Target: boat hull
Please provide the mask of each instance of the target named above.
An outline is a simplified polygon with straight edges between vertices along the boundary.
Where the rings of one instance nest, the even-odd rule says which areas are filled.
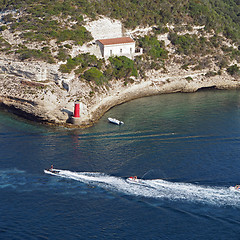
[[[56,175],[54,176],[59,175],[60,171],[61,170],[55,169],[51,169],[53,170],[47,169],[46,170],[45,168],[44,173],[52,175]]]
[[[129,177],[131,178],[127,178],[126,181],[130,183],[140,183],[140,179],[136,179]]]
[[[228,188],[232,191],[239,192],[240,194],[240,189],[232,186]]]
[[[109,122],[117,125],[121,125],[125,123],[114,118],[108,118],[108,120]]]

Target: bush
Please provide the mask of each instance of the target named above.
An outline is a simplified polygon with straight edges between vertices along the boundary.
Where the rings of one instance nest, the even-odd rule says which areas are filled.
[[[71,29],[66,29],[61,31],[57,33],[57,38],[59,42],[62,42],[67,40],[71,40],[75,41],[76,44],[83,45],[83,43],[88,41],[92,40],[92,38],[91,34],[87,31],[85,27],[81,26],[76,26],[75,29],[69,30]]]
[[[208,77],[212,77],[218,75],[218,72],[210,71],[206,73],[205,76]]]
[[[4,16],[3,15],[2,19],[5,23],[12,22],[13,21],[13,17],[12,14],[8,14]]]
[[[70,57],[67,61],[67,63],[65,64],[60,65],[60,66],[59,70],[63,73],[70,73],[78,64],[79,66],[79,63],[76,58],[72,58]]]
[[[188,80],[186,81],[189,82],[193,81],[193,78],[189,76],[184,79]]]
[[[87,67],[96,67],[100,70],[103,62],[103,60],[98,60],[95,55],[91,55],[88,53],[85,54],[81,54],[73,58],[69,57],[66,64],[63,64],[61,65],[59,70],[64,73],[69,73],[74,69],[77,67],[79,68],[76,70],[76,74],[83,72]],[[58,50],[60,51],[61,50],[62,52],[62,49]]]
[[[182,69],[187,70],[188,70],[189,66],[189,64],[185,64],[181,66]]]
[[[39,18],[43,19],[45,18],[55,16],[67,19],[68,16],[71,16],[70,22],[77,21],[80,25],[83,21],[83,15],[93,18],[98,15],[104,15],[121,20],[128,27],[133,28],[140,25],[149,26],[171,23],[178,24],[185,23],[199,25],[205,25],[208,30],[213,29],[217,32],[224,32],[225,36],[232,37],[235,41],[239,41],[240,37],[239,14],[240,9],[239,0],[207,0],[203,1],[197,0],[182,0],[172,1],[163,0],[159,1],[153,0],[133,0],[109,1],[67,0],[63,1],[54,0],[50,1],[42,0],[27,0],[23,1],[17,0],[2,0],[0,3],[0,7],[1,11],[8,9],[24,9],[27,14],[33,19]]]
[[[33,59],[47,61],[49,63],[53,63],[55,62],[49,51],[43,50],[42,52],[41,50],[31,49],[29,49],[25,47],[25,48],[20,49],[14,52],[17,54],[19,54],[19,58],[22,60],[29,59]]]
[[[169,31],[168,27],[162,26],[157,26],[159,27],[154,27],[153,30],[155,34],[164,34],[169,32]]]
[[[98,68],[93,67],[93,68],[88,69],[90,70],[85,71],[83,75],[82,75],[84,79],[86,79],[88,81],[93,81],[98,85],[102,85],[104,83],[105,79],[102,72],[97,69]]]
[[[168,58],[168,52],[165,48],[165,45],[163,41],[158,41],[156,37],[154,37],[144,36],[144,37],[139,39],[138,42],[139,42],[139,46],[143,48],[145,53],[150,56],[155,60],[166,59]]]
[[[194,34],[194,35],[187,34],[183,35],[179,35],[175,33],[170,33],[170,40],[174,46],[175,45],[177,48],[177,52],[180,54],[190,55],[195,54],[195,55],[198,54],[204,55],[208,53],[209,53],[210,48],[208,46],[209,42],[203,37],[198,38],[197,35]]]
[[[120,56],[118,57],[110,57],[109,60],[111,64],[111,65],[106,71],[106,76],[113,77],[117,79],[126,78],[132,76],[133,76],[137,77],[138,73],[137,74],[137,69],[135,65],[134,61],[124,56]]]
[[[68,44],[65,44],[64,47],[68,49],[72,49],[72,46]]]
[[[7,51],[11,49],[11,45],[4,39],[1,37],[0,38],[0,50],[3,51]]]
[[[219,66],[220,69],[226,68],[229,64],[229,62],[227,58],[222,56],[218,56],[216,60],[217,60],[216,65]]]
[[[61,61],[64,61],[68,59],[69,57],[70,59],[70,55],[68,53],[66,49],[64,49],[60,48],[58,52],[57,59]]]
[[[227,68],[227,72],[231,75],[233,76],[234,75],[239,75],[240,73],[239,67],[238,67],[236,63],[235,65],[233,65]]]
[[[5,25],[3,25],[0,27],[0,31],[3,31],[7,29],[7,26]]]

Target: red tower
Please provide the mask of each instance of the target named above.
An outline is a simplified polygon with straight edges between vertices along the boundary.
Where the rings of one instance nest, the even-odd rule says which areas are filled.
[[[79,102],[75,102],[74,112],[74,116],[75,118],[79,118],[80,116],[80,103]]]

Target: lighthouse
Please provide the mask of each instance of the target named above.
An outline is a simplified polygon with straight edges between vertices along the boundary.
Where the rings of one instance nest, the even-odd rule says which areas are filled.
[[[78,100],[76,103],[75,101],[74,108],[74,116],[75,118],[79,118],[80,116],[80,103]]]
[[[80,107],[81,103],[78,101],[77,100],[74,104],[74,113],[71,119],[72,124],[76,125],[80,125],[81,122],[80,119],[81,121],[80,116]]]

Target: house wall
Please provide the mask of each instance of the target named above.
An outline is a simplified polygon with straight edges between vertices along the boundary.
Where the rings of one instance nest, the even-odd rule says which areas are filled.
[[[99,46],[101,53],[102,57],[104,57],[104,45],[98,41],[97,42],[97,43]]]
[[[131,57],[135,52],[135,42],[131,43],[118,44],[110,45],[103,45],[99,42],[100,49],[103,57],[106,58],[110,57],[111,56],[129,56]]]

